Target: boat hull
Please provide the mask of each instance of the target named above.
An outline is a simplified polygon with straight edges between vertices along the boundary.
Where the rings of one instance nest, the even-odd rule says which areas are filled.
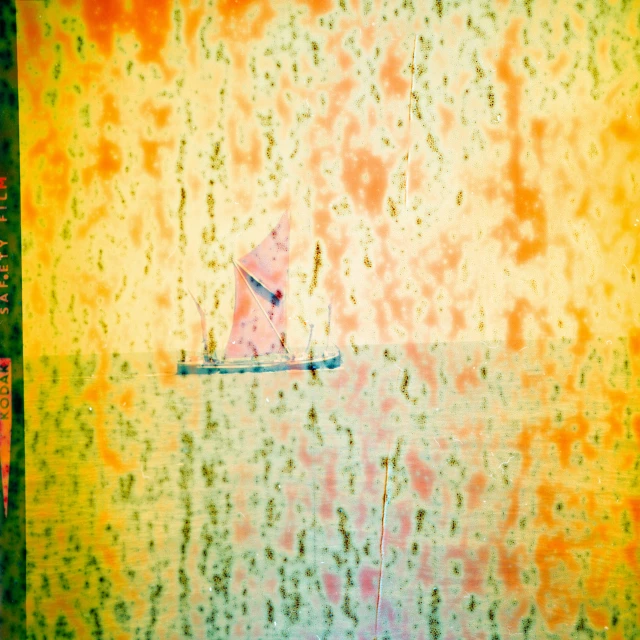
[[[178,375],[203,374],[224,374],[274,372],[292,370],[303,370],[334,369],[339,367],[341,363],[341,355],[339,351],[333,351],[317,356],[307,356],[277,359],[230,359],[207,362],[178,362],[177,371]]]

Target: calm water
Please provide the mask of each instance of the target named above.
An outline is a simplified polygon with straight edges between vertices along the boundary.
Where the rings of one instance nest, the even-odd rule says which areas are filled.
[[[345,349],[342,369],[334,371],[180,377],[157,373],[163,357],[105,355],[77,360],[59,358],[28,363],[27,369],[28,561],[30,634],[34,638],[499,638],[639,638],[640,564],[640,357],[622,340],[599,340],[584,344],[531,344],[515,354],[496,343]]]

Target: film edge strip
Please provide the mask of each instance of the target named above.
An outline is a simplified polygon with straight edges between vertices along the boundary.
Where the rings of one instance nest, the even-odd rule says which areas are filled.
[[[17,639],[26,637],[26,532],[23,359],[22,306],[22,240],[20,194],[19,113],[17,61],[17,25],[16,0],[0,3],[0,472],[2,488],[3,508],[0,512],[0,638]]]

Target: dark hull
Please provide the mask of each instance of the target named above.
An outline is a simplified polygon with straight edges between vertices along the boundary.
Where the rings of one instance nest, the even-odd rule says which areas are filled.
[[[179,362],[177,366],[178,375],[199,374],[214,374],[251,373],[272,372],[292,370],[316,370],[325,368],[332,369],[339,367],[341,363],[341,353],[333,350],[318,356],[305,356],[277,359],[231,359],[208,362]]]

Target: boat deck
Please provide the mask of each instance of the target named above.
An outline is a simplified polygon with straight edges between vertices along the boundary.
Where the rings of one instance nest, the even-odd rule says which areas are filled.
[[[177,371],[178,375],[201,374],[211,374],[218,373],[222,374],[254,372],[252,373],[294,370],[316,370],[326,368],[331,369],[338,368],[341,363],[341,355],[339,350],[324,351],[321,355],[307,354],[290,357],[283,356],[277,357],[260,357],[253,359],[225,359],[208,361],[186,362],[178,362]]]

